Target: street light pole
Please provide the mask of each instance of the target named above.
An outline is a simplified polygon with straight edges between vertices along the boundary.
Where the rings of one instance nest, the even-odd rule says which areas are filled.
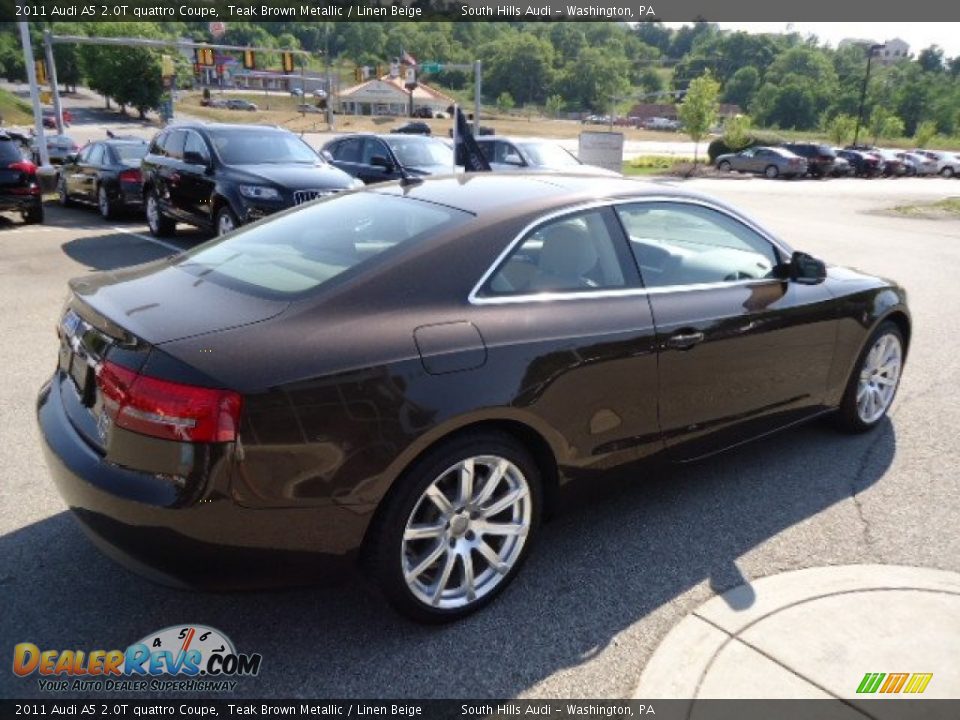
[[[865,98],[870,75],[872,58],[875,52],[882,49],[886,46],[882,44],[875,44],[870,46],[868,53],[868,61],[860,97],[855,133],[853,144],[856,148],[858,141],[860,128],[862,121]]]
[[[31,97],[31,102],[34,116],[35,134],[35,139],[41,166],[49,166],[49,156],[44,133],[38,86],[35,67],[31,40],[27,23],[26,21],[18,21],[19,27]]]

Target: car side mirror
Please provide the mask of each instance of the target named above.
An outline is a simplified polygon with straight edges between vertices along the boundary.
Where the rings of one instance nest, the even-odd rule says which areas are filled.
[[[793,281],[802,284],[814,285],[824,281],[826,277],[826,267],[824,262],[805,253],[801,252],[794,252],[790,259],[789,270],[789,278]]]
[[[322,158],[328,162],[333,163],[334,159],[333,155],[327,150],[322,150],[320,154]]]
[[[519,167],[523,167],[524,163],[520,156],[515,153],[510,153],[505,155],[503,160],[504,164],[511,165]]]
[[[200,165],[205,167],[209,164],[206,158],[198,152],[194,151],[184,151],[183,158],[184,163],[192,165]]]
[[[384,172],[388,172],[393,170],[394,168],[393,164],[386,157],[377,155],[378,156],[372,156],[369,163],[373,166],[383,168]]]

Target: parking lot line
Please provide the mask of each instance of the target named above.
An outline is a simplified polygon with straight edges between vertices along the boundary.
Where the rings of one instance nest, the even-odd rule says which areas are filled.
[[[177,246],[147,235],[131,231],[121,227],[115,226],[111,228],[118,232],[136,237],[143,240],[165,247],[179,253],[183,251],[183,248]]]

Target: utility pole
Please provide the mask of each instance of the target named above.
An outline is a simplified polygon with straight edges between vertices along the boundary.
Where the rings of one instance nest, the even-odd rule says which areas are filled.
[[[44,47],[48,77],[52,93],[53,103],[57,132],[61,134],[64,132],[64,125],[62,107],[59,92],[56,66],[54,58],[50,32],[48,28],[44,32]]]
[[[864,105],[870,74],[872,58],[875,52],[882,49],[886,46],[882,44],[870,45],[868,52],[868,61],[860,98],[853,146],[856,147],[858,143],[859,133],[862,120]]]
[[[27,21],[18,21],[28,80],[30,86],[31,100],[33,109],[35,129],[35,136],[38,152],[42,166],[49,166],[49,155],[46,144],[42,119],[42,115],[32,47]]]
[[[475,84],[474,103],[475,107],[474,116],[474,136],[478,138],[480,131],[480,115],[481,95],[482,73],[482,61],[478,59],[474,62],[475,78]]]

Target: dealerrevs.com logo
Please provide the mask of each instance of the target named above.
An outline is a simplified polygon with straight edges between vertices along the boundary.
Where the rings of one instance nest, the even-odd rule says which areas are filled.
[[[255,676],[259,673],[262,660],[260,653],[246,654],[237,652],[231,640],[223,633],[213,628],[200,625],[170,626],[145,637],[122,650],[42,650],[35,644],[27,642],[16,644],[13,655],[13,673],[21,677],[38,676],[39,690],[52,692],[69,691],[233,691],[237,684],[236,677]]]

